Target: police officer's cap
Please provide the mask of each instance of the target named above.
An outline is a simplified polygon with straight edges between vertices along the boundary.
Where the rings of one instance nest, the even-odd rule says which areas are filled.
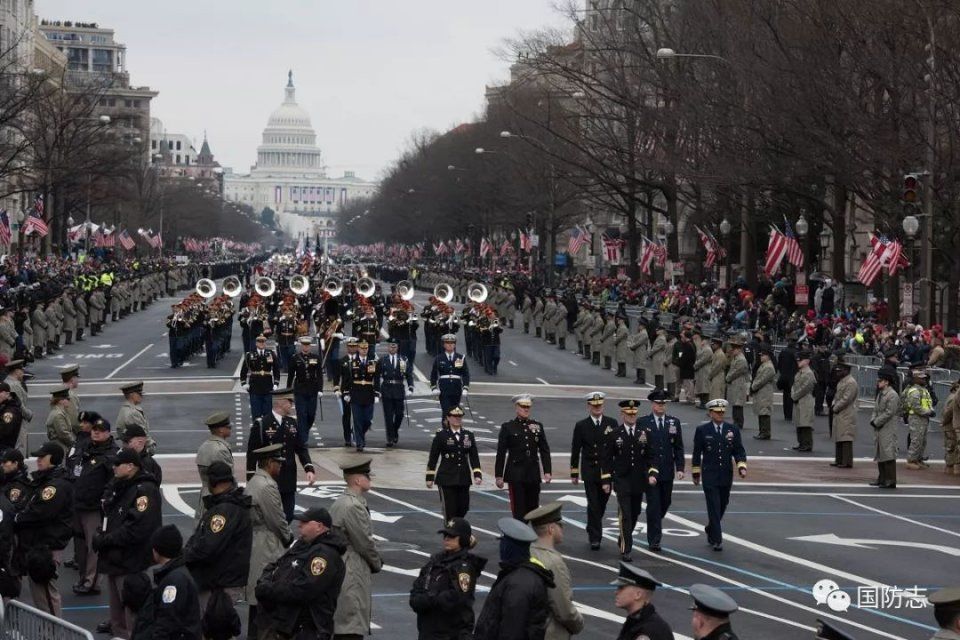
[[[126,428],[123,434],[122,433],[124,441],[128,441],[135,437],[147,437],[146,431],[139,425],[131,425]]]
[[[692,608],[699,611],[707,615],[718,618],[725,618],[738,610],[738,605],[734,599],[722,591],[714,587],[702,584],[694,584],[689,588],[689,592],[694,601]]]
[[[308,336],[301,336],[298,340],[299,343],[303,345],[310,345],[313,343],[313,339]]]
[[[463,410],[459,405],[455,405],[449,408],[446,415],[449,416],[461,417],[465,414]]]
[[[598,406],[604,404],[605,398],[605,393],[599,391],[595,391],[590,393],[585,396],[588,404]]]
[[[472,534],[472,527],[466,519],[457,517],[449,520],[444,527],[437,531],[437,533],[459,538],[469,540]]]
[[[372,458],[368,456],[366,457],[353,457],[341,462],[339,466],[342,471],[344,476],[353,475],[370,475],[370,473]]]
[[[212,430],[221,427],[230,425],[230,414],[226,411],[218,411],[209,415],[204,421],[208,428]]]
[[[887,370],[880,370],[877,375],[878,380],[885,380],[894,385],[897,381],[897,375],[895,372]]]
[[[635,414],[639,412],[640,405],[640,401],[633,399],[619,401],[618,405],[624,413],[629,414]]]
[[[71,365],[67,365],[65,368],[61,369],[60,374],[62,381],[66,382],[74,377],[79,376],[79,364],[73,364]]]
[[[498,520],[497,525],[503,536],[522,543],[530,543],[537,540],[537,535],[529,525],[511,517],[505,517]]]
[[[220,461],[216,461],[209,466],[207,472],[208,480],[211,487],[224,482],[234,482],[233,470],[227,463]]]
[[[50,392],[53,399],[57,400],[68,399],[69,395],[70,388],[66,386],[61,386],[56,388]]]
[[[514,395],[511,399],[515,405],[519,405],[524,407],[528,407],[532,406],[533,398],[531,394],[525,394]]]
[[[97,414],[95,419],[90,421],[92,430],[109,432],[111,429],[111,423]]]
[[[386,345],[398,345],[399,341],[394,337],[390,337],[385,340]]]
[[[293,390],[289,388],[282,389],[276,389],[270,392],[274,399],[287,400],[294,400],[294,395]]]
[[[326,525],[328,528],[333,526],[332,522],[332,518],[328,510],[323,507],[312,507],[302,512],[294,515],[293,519],[302,522],[317,522]]]
[[[6,365],[7,371],[12,371],[24,368],[25,364],[24,359],[15,359],[9,361]]]
[[[665,403],[669,401],[669,394],[663,389],[658,388],[651,391],[648,395],[648,401],[652,402],[661,403]]]
[[[728,404],[727,400],[720,398],[714,399],[707,402],[705,406],[708,411],[715,411],[723,413],[726,411]]]
[[[78,415],[78,421],[82,423],[87,422],[92,424],[99,420],[103,417],[97,412],[93,411],[80,411]]]
[[[447,333],[442,336],[441,340],[445,343],[455,343],[457,339],[455,335],[451,333]]]
[[[524,519],[533,527],[562,521],[562,503],[558,502],[552,502],[541,506],[525,514]]]
[[[810,360],[813,356],[812,352],[808,350],[803,350],[798,352],[797,357],[798,361],[803,360]]]
[[[123,447],[117,454],[113,462],[114,466],[128,463],[133,464],[139,467],[142,466],[142,460],[139,453],[135,450],[129,447]]]
[[[619,562],[619,573],[617,579],[611,583],[617,586],[635,586],[652,591],[662,584],[655,579],[651,574],[643,569],[624,562]]]
[[[23,453],[16,449],[11,447],[4,450],[0,456],[0,462],[15,462],[21,465],[24,461]]]
[[[140,381],[130,383],[121,386],[120,389],[124,395],[129,395],[135,393],[142,394],[144,383]]]
[[[820,640],[854,640],[853,636],[839,629],[832,624],[819,619],[817,621],[816,638]]]
[[[255,449],[252,453],[257,460],[265,460],[272,459],[281,462],[285,461],[283,454],[283,444],[278,443]]]
[[[367,348],[370,346],[369,345],[368,341],[364,339],[360,339],[357,343],[358,348]]]

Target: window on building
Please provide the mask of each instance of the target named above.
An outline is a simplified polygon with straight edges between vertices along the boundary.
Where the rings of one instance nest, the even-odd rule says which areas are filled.
[[[155,140],[151,140],[151,148],[152,150],[156,150],[157,148],[157,141]]]
[[[181,141],[177,140],[179,141],[176,141],[176,150],[181,150]]]
[[[132,108],[132,101],[128,99],[125,99],[124,102],[124,107],[128,108]]]
[[[141,101],[139,100],[134,100],[133,103],[134,108],[139,109],[141,108]]]
[[[84,71],[88,69],[89,59],[89,50],[82,48],[67,48],[68,69],[73,70],[80,70]]]
[[[168,150],[173,150],[173,142],[172,140],[168,140],[167,142],[168,146]]]
[[[176,156],[176,164],[180,164],[181,162],[181,156],[182,155],[178,154]]]
[[[113,70],[113,51],[106,49],[93,49],[92,52],[93,70],[97,72],[109,72]]]
[[[185,164],[189,165],[190,163],[190,157],[191,156],[188,155],[184,156],[184,160]]]
[[[116,99],[110,98],[112,99],[108,99],[108,106],[113,107],[117,106],[116,105]]]

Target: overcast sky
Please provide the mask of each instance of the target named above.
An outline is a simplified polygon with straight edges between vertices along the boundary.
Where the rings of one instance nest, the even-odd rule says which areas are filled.
[[[482,113],[484,86],[508,78],[508,65],[491,51],[519,31],[565,24],[550,0],[235,0],[35,0],[36,11],[41,19],[87,21],[115,29],[117,40],[127,45],[127,64],[133,86],[148,85],[160,94],[152,103],[152,115],[161,119],[167,131],[195,137],[198,149],[206,129],[213,153],[221,164],[245,174],[256,159],[256,149],[269,114],[282,102],[288,69],[293,69],[298,103],[309,112],[329,174],[337,176],[347,169],[374,180],[398,154],[413,130],[425,127],[443,131]]]

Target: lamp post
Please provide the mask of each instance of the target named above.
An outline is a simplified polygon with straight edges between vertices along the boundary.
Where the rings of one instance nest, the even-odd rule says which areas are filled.
[[[730,287],[731,271],[730,253],[728,249],[725,254],[723,267],[724,281],[721,288],[725,288]],[[719,226],[719,230],[725,247],[727,244],[732,225],[725,216]]]
[[[819,268],[822,272],[824,269],[824,265],[826,262],[826,254],[832,238],[832,234],[828,228],[824,227],[818,236],[820,248],[821,249],[820,256]]]
[[[809,306],[809,291],[806,274],[806,267],[807,261],[803,259],[804,266],[796,268],[796,274],[794,292],[794,305]],[[806,247],[806,239],[809,229],[809,225],[804,216],[805,211],[801,210],[799,217],[794,226],[801,249],[801,254],[805,259]]]
[[[920,228],[920,221],[915,215],[909,215],[904,218],[902,222],[902,227],[908,239],[908,253],[910,264],[908,268],[907,285],[903,289],[902,303],[903,311],[903,316],[907,318],[912,318],[913,314],[914,274],[914,265],[913,252],[915,239]]]

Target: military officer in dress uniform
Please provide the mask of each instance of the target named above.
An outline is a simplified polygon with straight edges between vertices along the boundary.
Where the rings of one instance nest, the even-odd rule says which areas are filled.
[[[318,401],[322,397],[323,385],[323,368],[320,356],[311,351],[312,339],[306,336],[299,338],[300,351],[291,357],[288,368],[287,388],[293,388],[298,433],[303,444],[309,443],[309,434],[315,419]]]
[[[528,394],[520,394],[512,398],[517,412],[516,418],[503,424],[499,434],[495,462],[495,477],[496,486],[502,489],[505,482],[509,484],[509,492],[511,511],[515,519],[522,520],[527,513],[538,507],[541,483],[541,464],[543,481],[549,483],[552,478],[552,462],[544,428],[542,424],[529,418],[532,405],[532,396]]]
[[[650,550],[657,552],[661,551],[662,520],[667,513],[672,501],[673,479],[682,480],[684,476],[685,462],[683,437],[680,419],[666,414],[668,397],[665,391],[657,389],[647,395],[652,407],[652,413],[646,416],[640,421],[640,425],[647,430],[658,462],[657,484],[648,486],[647,499],[647,537]]]
[[[752,397],[754,411],[758,418],[758,434],[754,435],[754,439],[767,440],[771,439],[771,420],[774,389],[776,384],[777,374],[772,361],[773,353],[771,346],[762,342],[756,349],[756,356],[760,361],[756,370],[749,388]]]
[[[352,411],[349,396],[344,397],[341,386],[349,370],[351,361],[357,359],[357,346],[359,342],[355,337],[347,337],[345,341],[347,353],[337,362],[332,379],[334,393],[337,397],[341,411],[341,419],[344,442],[344,447],[353,447],[352,420]]]
[[[790,394],[794,405],[793,421],[796,429],[797,443],[792,449],[801,452],[812,452],[813,442],[813,427],[815,415],[815,392],[818,382],[815,374],[810,365],[813,354],[807,350],[798,352],[798,369],[791,389],[783,391]]]
[[[898,375],[897,371],[889,371],[882,369],[878,373],[877,392],[874,410],[869,423],[874,430],[875,456],[878,466],[878,478],[869,485],[887,489],[896,488],[897,478],[896,464],[897,452],[897,425],[899,421],[901,401],[894,388]],[[944,423],[947,423],[947,414],[945,410]]]
[[[245,354],[241,368],[240,377],[240,384],[248,387],[251,415],[254,420],[268,414],[270,410],[270,394],[274,387],[280,383],[280,374],[279,359],[273,351],[266,348],[266,336],[261,334],[256,337],[255,349]]]
[[[24,384],[24,378],[26,374],[24,368],[25,364],[23,359],[16,359],[8,362],[6,366],[7,375],[4,381],[10,388],[10,393],[19,399],[23,423],[17,439],[17,449],[23,453],[27,453],[28,443],[28,427],[34,416],[33,412],[28,405],[29,395]]]
[[[725,378],[727,389],[726,399],[733,408],[733,420],[738,429],[742,430],[744,426],[744,407],[746,403],[750,380],[751,368],[743,352],[744,342],[742,337],[734,336],[728,342],[730,349],[730,361]]]
[[[69,389],[70,406],[66,407],[70,421],[72,432],[77,433],[80,428],[79,418],[80,408],[80,399],[77,390],[79,382],[79,364],[66,365],[60,372],[62,383]]]
[[[601,469],[603,460],[605,438],[617,428],[618,424],[614,418],[604,415],[604,406],[605,396],[603,392],[596,391],[587,395],[588,416],[575,424],[571,448],[570,474],[572,482],[576,485],[582,478],[587,501],[587,524],[586,528],[591,549],[596,550],[600,548],[602,537],[603,519],[610,494],[609,471]]]
[[[735,463],[741,479],[747,477],[746,454],[742,443],[740,431],[736,426],[724,421],[724,417],[728,404],[725,399],[713,399],[707,405],[710,420],[697,428],[694,439],[691,470],[695,486],[702,484],[705,497],[709,521],[705,529],[708,541],[715,551],[722,551],[722,537],[721,520],[728,504],[733,478],[733,468]]]
[[[358,344],[357,357],[349,361],[340,384],[344,400],[350,404],[353,424],[353,440],[358,452],[362,452],[366,444],[366,434],[371,427],[374,414],[375,404],[379,401],[380,389],[380,373],[378,363],[369,353],[369,347],[367,342],[362,338]]]
[[[439,490],[444,521],[457,517],[462,518],[468,513],[470,499],[469,492],[471,481],[478,486],[483,481],[476,441],[473,433],[462,428],[463,409],[456,405],[448,411],[444,424],[435,434],[428,458],[426,477],[426,485],[429,490],[435,483]]]
[[[406,357],[398,353],[399,342],[394,338],[387,339],[388,353],[380,358],[378,366],[380,371],[380,389],[386,430],[387,448],[391,448],[398,443],[399,433],[405,413],[405,397],[408,390],[411,394],[414,390],[413,373],[413,367]]]
[[[263,447],[274,444],[282,444],[284,461],[277,482],[285,514],[288,522],[293,519],[297,485],[297,458],[303,467],[308,483],[312,485],[315,478],[314,469],[307,446],[301,441],[297,429],[296,419],[291,415],[293,410],[293,393],[288,388],[272,392],[273,402],[272,413],[254,420],[248,441],[246,461],[246,476],[248,481],[256,472],[256,457],[252,452]]]
[[[135,425],[142,427],[148,438],[150,437],[149,424],[141,405],[143,397],[143,381],[138,381],[119,387],[125,399],[119,411],[116,423],[116,433],[121,440],[126,440],[126,431],[128,427]]]
[[[210,484],[208,474],[209,467],[215,462],[219,461],[224,463],[233,469],[234,463],[230,446],[228,440],[232,431],[229,411],[219,411],[212,414],[205,419],[205,423],[210,433],[209,437],[200,446],[196,455],[196,463],[201,482],[200,495],[200,501],[195,515],[198,519],[202,517],[204,509],[204,497],[210,494]]]
[[[444,334],[442,338],[443,350],[434,360],[430,376],[431,391],[439,397],[442,414],[446,414],[450,407],[461,405],[461,400],[467,396],[470,379],[470,374],[467,362],[463,355],[456,351],[456,336],[452,334]]]
[[[738,610],[738,605],[728,594],[714,587],[701,584],[693,584],[689,589],[689,593],[693,600],[692,628],[696,640],[738,640],[738,636],[733,631],[729,619],[730,615]]]
[[[643,638],[650,640],[673,640],[674,636],[671,627],[657,612],[652,602],[653,591],[661,584],[651,574],[644,570],[627,563],[620,562],[618,578],[612,583],[617,587],[615,601],[617,607],[624,610],[627,616],[616,640],[636,640]]]
[[[71,427],[67,406],[70,404],[69,395],[69,387],[62,386],[52,390],[50,404],[51,408],[46,423],[47,440],[58,443],[68,453],[75,441],[75,435]]]
[[[622,423],[608,435],[605,441],[603,469],[612,475],[607,481],[607,491],[612,483],[618,502],[619,543],[622,561],[631,562],[633,531],[642,509],[643,499],[650,485],[656,485],[659,472],[657,456],[648,429],[637,424],[640,402],[629,398],[620,402]]]

